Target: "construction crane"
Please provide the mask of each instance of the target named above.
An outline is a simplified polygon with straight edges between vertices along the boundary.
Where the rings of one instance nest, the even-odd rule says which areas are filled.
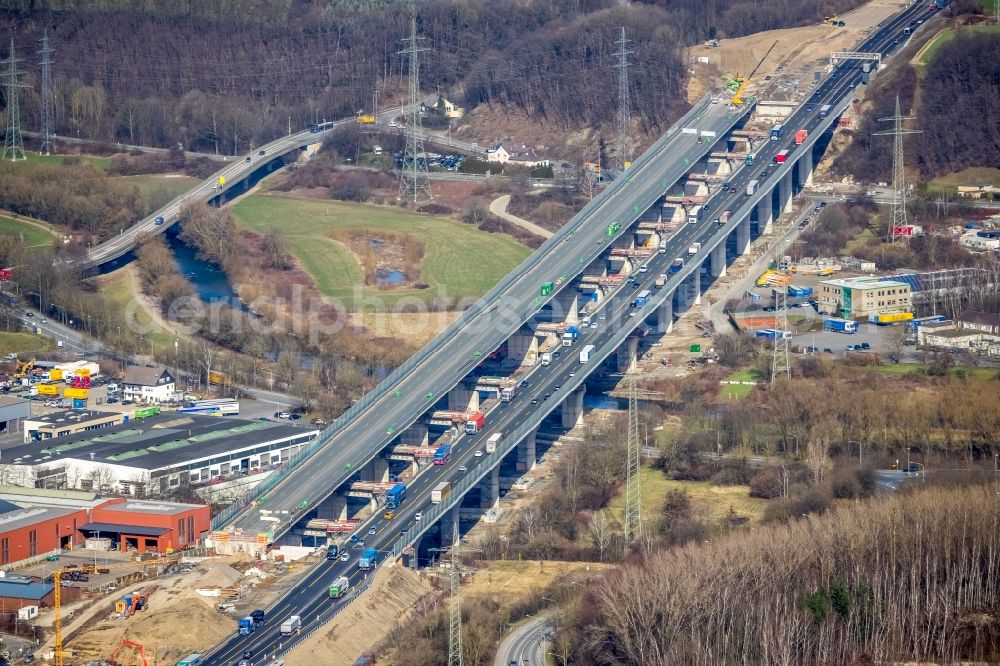
[[[52,572],[52,582],[54,586],[53,595],[53,602],[54,666],[64,666],[64,660],[62,626],[61,578],[68,569],[58,568]],[[99,567],[95,564],[82,567],[85,572],[89,570],[95,573],[100,569],[110,569],[127,566],[134,568],[137,563],[129,561],[109,564]],[[169,566],[179,561],[179,557],[162,557],[150,563],[157,565]]]
[[[129,647],[135,649],[142,661],[142,666],[149,666],[144,653],[144,647],[139,643],[125,639],[123,639],[121,644],[111,653],[109,660],[111,664],[117,665],[116,658],[120,651],[126,647]]]
[[[742,95],[746,88],[749,82],[756,73],[766,58],[778,43],[777,39],[769,48],[755,66],[748,76],[744,77],[738,74],[734,79],[740,82],[740,86],[736,91],[731,101],[732,105],[737,106],[743,104],[743,100]]]

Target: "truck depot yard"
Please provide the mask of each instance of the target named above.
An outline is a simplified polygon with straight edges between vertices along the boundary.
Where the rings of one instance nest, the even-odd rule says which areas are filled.
[[[315,281],[318,289],[325,296],[338,299],[350,310],[360,309],[365,299],[375,299],[391,307],[404,298],[423,300],[474,298],[484,293],[528,255],[530,249],[507,237],[483,232],[455,220],[427,215],[381,206],[334,201],[322,201],[268,194],[255,194],[244,199],[232,208],[238,222],[255,233],[263,234],[276,226],[287,239],[292,255]],[[386,289],[364,284],[363,270],[356,256],[343,244],[331,239],[331,232],[339,229],[385,231],[415,236],[425,243],[426,250],[420,269],[420,283],[408,288]]]

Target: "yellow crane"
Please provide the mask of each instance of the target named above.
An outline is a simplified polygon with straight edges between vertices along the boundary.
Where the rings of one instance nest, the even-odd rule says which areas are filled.
[[[52,579],[54,587],[53,594],[53,606],[54,614],[53,623],[54,645],[54,666],[64,666],[63,638],[62,633],[62,619],[61,578],[68,568],[58,568],[52,572]],[[100,567],[96,565],[83,565],[82,572],[92,571],[96,573],[97,569],[111,569],[128,566],[135,567],[136,562],[129,561],[108,564]],[[167,566],[178,561],[178,557],[162,557],[149,562],[151,564]]]
[[[745,77],[739,74],[734,77],[734,81],[738,82],[739,86],[736,91],[731,101],[731,104],[737,106],[744,103],[742,95],[746,88],[749,82],[760,67],[766,58],[778,43],[777,39],[760,59],[749,75]]]

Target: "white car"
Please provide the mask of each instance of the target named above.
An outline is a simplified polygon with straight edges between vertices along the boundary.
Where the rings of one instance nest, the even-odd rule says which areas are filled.
[[[468,471],[468,470],[467,466],[463,465],[462,465],[458,467],[458,471],[464,473]]]
[[[589,328],[592,329],[597,329],[599,326],[597,322],[594,322],[590,324]]]
[[[481,450],[476,450],[474,456],[478,458],[483,456],[483,450],[479,449]]]
[[[415,515],[414,519],[418,522],[421,521],[422,517],[422,512],[417,512]]]
[[[393,120],[389,122],[388,126],[392,128],[396,128],[399,127],[399,123],[397,121]]]

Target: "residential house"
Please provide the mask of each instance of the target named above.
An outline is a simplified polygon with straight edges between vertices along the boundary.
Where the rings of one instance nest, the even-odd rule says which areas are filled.
[[[163,365],[153,366],[154,367],[130,366],[126,371],[123,383],[123,397],[137,402],[148,403],[166,402],[171,400],[175,391],[175,379]]]

